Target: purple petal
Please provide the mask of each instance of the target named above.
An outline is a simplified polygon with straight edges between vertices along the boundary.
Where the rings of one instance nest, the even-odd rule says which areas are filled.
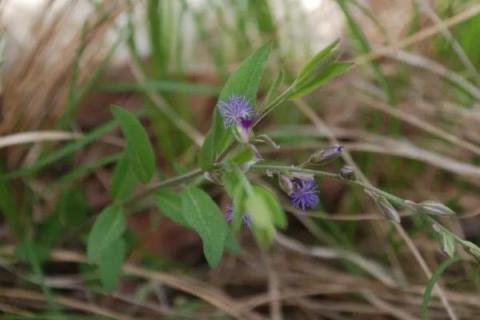
[[[307,179],[293,178],[294,190],[290,195],[290,198],[293,206],[299,209],[304,210],[310,209],[316,207],[319,203],[318,190],[317,185],[314,179]]]
[[[224,122],[224,126],[228,128],[235,124],[239,124],[242,119],[248,119],[253,117],[253,111],[252,107],[250,103],[246,97],[239,96],[230,96],[227,102],[222,101],[218,103],[218,108]]]

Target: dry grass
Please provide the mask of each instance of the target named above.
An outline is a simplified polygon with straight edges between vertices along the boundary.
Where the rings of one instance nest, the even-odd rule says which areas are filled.
[[[124,279],[113,295],[106,295],[92,288],[80,274],[86,259],[80,252],[81,241],[68,240],[66,248],[52,250],[46,266],[45,283],[55,291],[53,300],[69,311],[118,319],[203,318],[225,315],[239,319],[418,319],[424,286],[438,264],[444,259],[427,228],[420,228],[407,212],[402,214],[408,222],[394,227],[375,213],[374,205],[364,200],[353,200],[345,194],[352,191],[325,181],[321,183],[327,207],[334,207],[334,212],[310,212],[304,215],[289,207],[291,227],[286,233],[278,235],[271,251],[260,253],[247,232],[243,234],[244,252],[239,257],[227,256],[219,268],[207,270],[197,263],[190,263],[189,275],[179,271],[159,271],[139,263],[148,244],[142,244],[134,250],[123,268]],[[457,217],[444,222],[458,235],[478,239],[479,185],[480,91],[471,78],[437,62],[426,42],[441,34],[452,40],[448,29],[480,13],[480,5],[474,4],[456,15],[443,21],[431,13],[423,28],[407,36],[405,18],[391,13],[392,7],[378,8],[380,22],[386,24],[387,34],[379,33],[369,20],[363,21],[367,35],[377,44],[372,52],[355,58],[356,67],[347,76],[337,80],[307,101],[297,101],[291,107],[297,109],[301,125],[289,127],[270,123],[263,129],[279,140],[295,135],[304,139],[305,143],[285,143],[280,150],[265,147],[259,151],[266,157],[297,160],[296,154],[307,154],[324,145],[342,142],[347,150],[343,161],[357,168],[361,179],[367,184],[381,184],[390,179],[401,182],[397,186],[386,184],[405,198],[416,200],[433,198],[444,201],[453,199],[462,210]],[[78,3],[70,2],[60,9],[51,11],[54,1],[32,23],[31,42],[21,44],[14,60],[6,68],[1,90],[0,145],[3,161],[9,170],[20,169],[19,163],[34,162],[40,153],[37,149],[19,145],[78,138],[80,134],[58,131],[58,121],[68,108],[83,107],[72,104],[72,93],[82,87],[96,70],[109,49],[107,39],[119,16],[129,9],[125,1],[102,1],[80,27],[72,30],[70,20],[75,18]],[[461,253],[462,261],[447,272],[437,286],[430,304],[430,319],[476,319],[480,313],[480,296],[475,275],[479,264]],[[2,247],[0,264],[5,271],[0,286],[0,310],[5,313],[27,315],[46,310],[49,299],[38,290],[39,279],[27,278],[25,264],[16,258],[11,244]],[[195,144],[200,145],[203,138],[198,125],[171,114],[176,111],[170,100],[160,93],[145,87],[146,74],[133,59],[121,67],[132,81],[140,83],[150,102]],[[385,102],[384,94],[362,66],[378,60],[390,74],[406,66],[411,69],[410,82],[402,91],[399,104],[394,108]],[[87,200],[96,210],[109,201],[108,191],[111,168],[105,167],[94,170],[80,182],[88,194]],[[355,233],[348,248],[324,243],[320,220],[339,224],[357,222]],[[22,202],[25,189],[43,191],[57,175],[47,170],[45,177],[27,179],[26,187],[19,188],[17,198]],[[77,155],[77,166],[110,153],[105,144],[96,144]],[[470,109],[462,108],[449,89],[452,82],[471,95],[474,101]],[[39,198],[33,211],[55,208],[61,189]],[[192,310],[193,317],[180,312],[181,304],[194,299],[202,302]],[[138,94],[129,92],[133,99],[115,96],[108,102],[129,101],[139,109]],[[15,243],[7,227],[1,226],[0,237],[6,242]],[[196,155],[193,147],[178,157],[183,164]],[[391,123],[400,123],[402,135],[389,134]],[[213,68],[203,78],[219,83]],[[373,154],[370,167],[356,159]],[[458,52],[467,69],[475,75],[475,68]],[[116,150],[119,141],[111,136],[107,147]],[[143,299],[138,293],[148,286],[154,287]],[[396,3],[396,12],[409,12],[407,6]],[[379,127],[371,128],[374,116],[381,120]],[[187,231],[178,228],[178,238],[187,237]],[[11,26],[0,24],[0,29],[7,33]],[[363,213],[351,214],[351,208],[360,208]],[[408,234],[407,230],[414,228],[422,233]],[[218,196],[219,190],[212,186],[211,193]],[[413,46],[419,46],[414,52],[405,51]],[[168,244],[174,246],[181,240],[175,239]],[[49,216],[45,211],[39,217]]]

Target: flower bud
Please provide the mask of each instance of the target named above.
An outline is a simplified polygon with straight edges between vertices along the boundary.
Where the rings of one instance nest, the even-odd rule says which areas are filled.
[[[400,223],[401,219],[400,220],[400,216],[397,211],[386,199],[382,198],[381,200],[376,202],[377,206],[382,214],[383,215],[388,219],[391,220],[396,223]]]
[[[388,200],[382,196],[374,192],[369,190],[365,190],[365,191],[374,201],[378,209],[383,216],[392,221],[396,223],[400,223],[401,219],[399,214],[396,209],[392,206]]]
[[[315,153],[310,157],[309,162],[313,164],[326,164],[332,161],[341,156],[341,154],[343,150],[343,146],[339,145],[335,145],[337,146],[330,147],[319,151]]]
[[[348,180],[354,178],[355,173],[353,168],[349,166],[343,166],[340,170],[340,176],[345,179]]]
[[[456,250],[456,246],[455,239],[452,235],[443,231],[442,233],[441,231],[441,250],[447,255],[452,258],[454,255]]]
[[[249,143],[250,139],[250,129],[243,128],[242,126],[236,126],[234,129],[234,135],[237,140],[241,143],[245,144]]]
[[[461,243],[466,250],[478,261],[480,262],[480,248],[476,245],[473,243],[469,241],[464,241]]]
[[[283,175],[280,175],[279,178],[279,185],[282,190],[288,195],[290,195],[294,190],[294,186],[291,178]]]
[[[418,204],[418,207],[423,213],[431,215],[453,215],[456,213],[455,212],[443,204],[439,202],[428,200],[430,201],[425,201]]]

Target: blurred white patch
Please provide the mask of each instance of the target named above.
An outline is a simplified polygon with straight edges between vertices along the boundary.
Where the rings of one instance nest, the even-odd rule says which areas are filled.
[[[323,0],[301,0],[302,4],[304,7],[306,9],[310,11],[317,9],[322,4]]]
[[[278,30],[280,48],[285,56],[293,62],[300,63],[331,42],[341,36],[343,28],[343,18],[340,10],[334,0],[269,0],[270,4]],[[232,58],[237,59],[234,46],[228,46],[235,41],[229,35],[225,36],[225,27],[221,25],[218,10],[222,11],[229,28],[234,30],[238,27],[235,20],[236,14],[231,2],[220,0],[186,0],[188,10],[182,11],[182,2],[177,0],[164,0],[173,7],[174,17],[169,17],[174,28],[169,38],[173,43],[181,41],[182,50],[179,55],[172,51],[175,58],[189,69],[203,69],[212,62],[211,54],[205,46],[199,36],[200,32],[196,24],[196,20],[200,14],[204,15],[204,30],[221,43],[228,61]],[[0,13],[0,18],[7,30],[5,56],[7,62],[15,57],[16,53],[31,44],[33,36],[32,25],[36,18],[42,13],[42,9],[49,0],[3,0],[3,9]],[[138,49],[141,54],[147,56],[149,52],[149,41],[145,13],[145,5],[144,1],[137,1],[135,5],[134,17],[137,31],[136,38]],[[75,2],[75,15],[63,29],[67,38],[80,29],[85,18],[95,10],[90,0],[79,0]],[[113,63],[123,64],[129,56],[128,49],[124,46],[118,49],[114,58]],[[43,14],[51,17],[55,11],[62,7],[72,0],[56,0],[48,12]],[[107,35],[106,46],[112,45],[117,37],[117,33],[113,29]],[[127,14],[121,14],[117,20],[117,25],[125,25],[127,21]],[[245,35],[249,38],[258,36],[258,32],[250,28]],[[246,5],[239,3],[238,7],[248,12]],[[180,23],[176,22],[181,17]]]

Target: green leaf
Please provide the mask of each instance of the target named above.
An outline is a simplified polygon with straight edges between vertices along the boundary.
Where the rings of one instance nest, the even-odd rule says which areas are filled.
[[[317,72],[317,69],[323,67],[327,59],[332,57],[336,52],[338,45],[339,41],[336,40],[316,54],[313,58],[309,60],[298,74],[297,79],[301,80],[312,74]]]
[[[275,229],[270,206],[269,201],[265,198],[264,191],[260,186],[254,186],[252,192],[248,195],[245,203],[246,209],[250,214],[252,219],[252,230],[257,240],[262,247],[267,248],[271,245],[275,235]]]
[[[86,134],[82,137],[49,154],[46,156],[41,158],[32,165],[28,167],[25,167],[15,171],[10,172],[4,175],[0,176],[0,181],[10,180],[17,177],[34,174],[34,173],[47,166],[58,161],[63,158],[69,155],[91,143],[107,133],[116,127],[116,123],[113,121],[104,124],[96,128],[92,131]]]
[[[454,256],[456,247],[455,246],[455,238],[450,234],[446,232],[442,231],[441,234],[441,245],[442,251],[452,258]]]
[[[458,256],[457,258],[452,258],[445,261],[437,268],[428,282],[425,289],[422,300],[421,311],[421,320],[428,320],[428,306],[434,286],[443,272],[451,265],[459,260]]]
[[[258,49],[251,55],[244,60],[226,82],[219,96],[219,101],[227,101],[231,95],[245,96],[249,101],[255,107],[257,93],[261,77],[263,73],[264,67],[271,50],[271,44],[267,43]],[[212,166],[217,158],[233,140],[232,130],[225,128],[220,113],[216,107],[213,117],[213,122],[202,147],[199,154],[199,165],[202,169],[207,170]]]
[[[171,191],[163,190],[158,192],[154,196],[154,200],[158,208],[169,218],[173,221],[189,229],[195,229],[187,223],[183,216],[182,211],[182,198],[180,194]],[[227,226],[226,231],[225,247],[235,254],[239,254],[241,252],[241,248],[236,239],[234,233]]]
[[[239,165],[244,164],[254,159],[255,155],[254,151],[252,149],[249,145],[242,144],[230,152],[226,158],[225,156],[224,162],[227,162],[233,164],[237,164]]]
[[[184,219],[201,237],[203,244],[203,249],[206,259],[210,266],[214,266],[218,264],[222,256],[225,241],[227,234],[227,227],[223,214],[215,203],[208,194],[194,186],[188,186],[182,193],[182,210]]]
[[[268,0],[248,0],[248,7],[250,14],[254,17],[257,24],[257,27],[260,32],[267,34],[264,36],[273,36],[276,31],[275,20],[273,16],[273,11],[270,7]]]
[[[342,74],[349,69],[352,64],[350,63],[333,62],[320,70],[314,75],[310,77],[307,77],[297,83],[289,96],[290,99],[299,98],[308,94],[315,90],[324,84],[328,81]]]
[[[278,201],[277,197],[272,191],[267,188],[263,186],[255,186],[254,188],[255,192],[259,193],[263,197],[265,202],[268,206],[272,219],[275,225],[282,229],[286,228],[287,224],[287,219],[284,211]]]
[[[223,175],[222,176],[222,181],[225,189],[229,196],[233,199],[236,189],[241,187],[239,181],[239,180],[235,171],[233,168],[229,168],[227,167],[224,171]]]
[[[115,106],[111,108],[114,117],[118,122],[127,141],[126,153],[130,163],[130,165],[140,181],[146,183],[150,181],[155,171],[155,158],[153,148],[148,137],[148,135],[138,119],[131,113],[119,107]]]
[[[167,190],[162,190],[155,193],[154,198],[155,203],[158,208],[170,219],[178,224],[182,225],[186,227],[191,228],[191,227],[183,217],[182,208],[182,196],[178,193]]]
[[[110,246],[114,242],[118,240],[124,231],[126,223],[123,211],[119,206],[109,206],[102,211],[97,218],[93,227],[88,237],[87,244],[87,256],[91,262],[97,262]]]
[[[109,292],[117,287],[123,263],[124,263],[126,252],[126,247],[124,239],[120,238],[115,241],[109,244],[109,246],[105,248],[104,253],[99,257],[97,262],[98,266],[98,273],[101,281],[104,288]]]
[[[242,249],[236,238],[234,233],[229,226],[228,228],[227,226],[227,232],[225,242],[225,247],[231,252],[235,254],[240,254]]]
[[[129,158],[125,152],[119,160],[116,165],[114,171],[112,175],[111,184],[111,188],[110,192],[113,199],[116,200],[122,200],[129,196],[135,187],[138,181],[136,176],[132,170]]]

